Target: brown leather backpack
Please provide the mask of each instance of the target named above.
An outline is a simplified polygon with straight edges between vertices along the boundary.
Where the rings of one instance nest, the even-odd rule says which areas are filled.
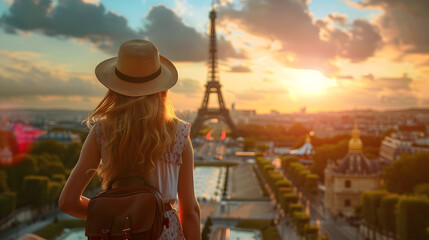
[[[113,179],[106,190],[100,193],[89,201],[85,233],[89,240],[98,240],[155,239],[159,238],[164,226],[169,223],[164,221],[164,212],[170,205],[164,205],[162,201],[162,196],[158,189],[150,185],[146,179],[139,176],[126,176]],[[140,179],[139,185],[133,180],[133,184],[121,185],[117,188],[112,188],[113,184],[126,179],[129,183],[133,177],[135,181]],[[143,178],[144,184],[140,183]]]

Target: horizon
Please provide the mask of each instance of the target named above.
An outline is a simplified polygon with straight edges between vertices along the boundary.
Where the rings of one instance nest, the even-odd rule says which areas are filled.
[[[369,111],[381,113],[390,112],[413,111],[429,111],[429,106],[427,107],[411,107],[401,108],[381,109],[381,110],[373,108],[364,108],[348,109],[344,109],[336,111],[331,110],[327,111],[322,111],[314,112],[306,110],[305,114],[312,114],[331,113],[354,112]],[[89,112],[94,110],[89,108],[88,110],[82,109],[78,109],[56,108],[0,108],[0,111],[64,111]],[[257,114],[271,114],[271,111],[276,111],[280,114],[289,114],[300,113],[299,110],[292,112],[280,112],[275,109],[271,109],[267,112],[260,112],[254,109],[240,109],[240,108],[235,111],[248,111],[255,110]],[[193,112],[197,113],[199,109],[193,110],[188,109],[180,110],[174,109],[174,111],[179,112]],[[227,109],[231,111],[228,107]]]

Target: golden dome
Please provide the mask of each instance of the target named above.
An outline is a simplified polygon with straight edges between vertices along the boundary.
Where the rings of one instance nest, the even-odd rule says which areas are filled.
[[[362,151],[362,142],[360,138],[360,133],[357,127],[357,122],[355,119],[354,128],[352,132],[352,136],[350,140],[349,141],[349,153],[361,153]]]

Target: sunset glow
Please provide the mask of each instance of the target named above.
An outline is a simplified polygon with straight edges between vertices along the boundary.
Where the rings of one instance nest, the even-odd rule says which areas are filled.
[[[310,113],[330,109],[352,109],[356,107],[379,109],[429,107],[429,99],[426,93],[429,88],[429,58],[427,46],[427,29],[410,23],[416,22],[417,9],[424,9],[419,1],[409,5],[396,5],[386,1],[365,0],[361,3],[338,0],[320,1],[307,1],[306,5],[298,1],[247,0],[217,1],[217,38],[220,80],[226,107],[234,103],[239,108],[254,109],[261,113],[271,111],[265,107],[270,106],[281,112],[292,112],[297,110],[296,104],[306,106]],[[0,33],[3,42],[0,47],[1,107],[92,109],[107,90],[94,77],[94,68],[100,61],[115,56],[121,43],[130,38],[144,38],[154,42],[162,55],[172,60],[179,72],[179,81],[171,90],[170,96],[176,110],[194,110],[200,107],[207,78],[209,12],[211,1],[178,1],[168,0],[155,4],[149,1],[131,1],[126,5],[113,1],[102,0],[96,1],[47,1],[47,6],[38,6],[39,2],[25,1],[19,6],[18,1],[0,1],[1,26]],[[27,14],[27,9],[45,8],[37,21],[24,22],[37,16],[20,19]],[[88,13],[72,21],[61,16],[78,15],[82,12]],[[429,21],[425,14],[419,21]],[[391,22],[389,26],[382,23]]]
[[[335,86],[335,81],[326,77],[318,71],[314,70],[302,70],[301,72],[300,70],[296,79],[298,92],[311,95],[312,94],[320,94],[325,93],[328,88],[331,87]]]

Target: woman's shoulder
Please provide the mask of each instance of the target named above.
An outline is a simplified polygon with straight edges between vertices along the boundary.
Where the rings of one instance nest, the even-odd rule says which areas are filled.
[[[178,122],[177,125],[177,132],[182,134],[183,135],[185,133],[190,132],[191,126],[191,124],[190,123],[178,118],[177,121]],[[178,136],[177,134],[176,136]]]
[[[189,141],[190,134],[191,124],[187,122],[180,119],[177,119],[177,129],[175,139],[168,152],[177,156],[181,156],[186,146]],[[181,163],[181,158],[177,160]]]
[[[104,126],[103,124],[104,120],[99,120],[95,122],[94,122],[91,127],[91,131],[95,131],[96,138],[97,144],[100,148],[101,147],[103,146],[106,139],[106,137],[104,131]]]

